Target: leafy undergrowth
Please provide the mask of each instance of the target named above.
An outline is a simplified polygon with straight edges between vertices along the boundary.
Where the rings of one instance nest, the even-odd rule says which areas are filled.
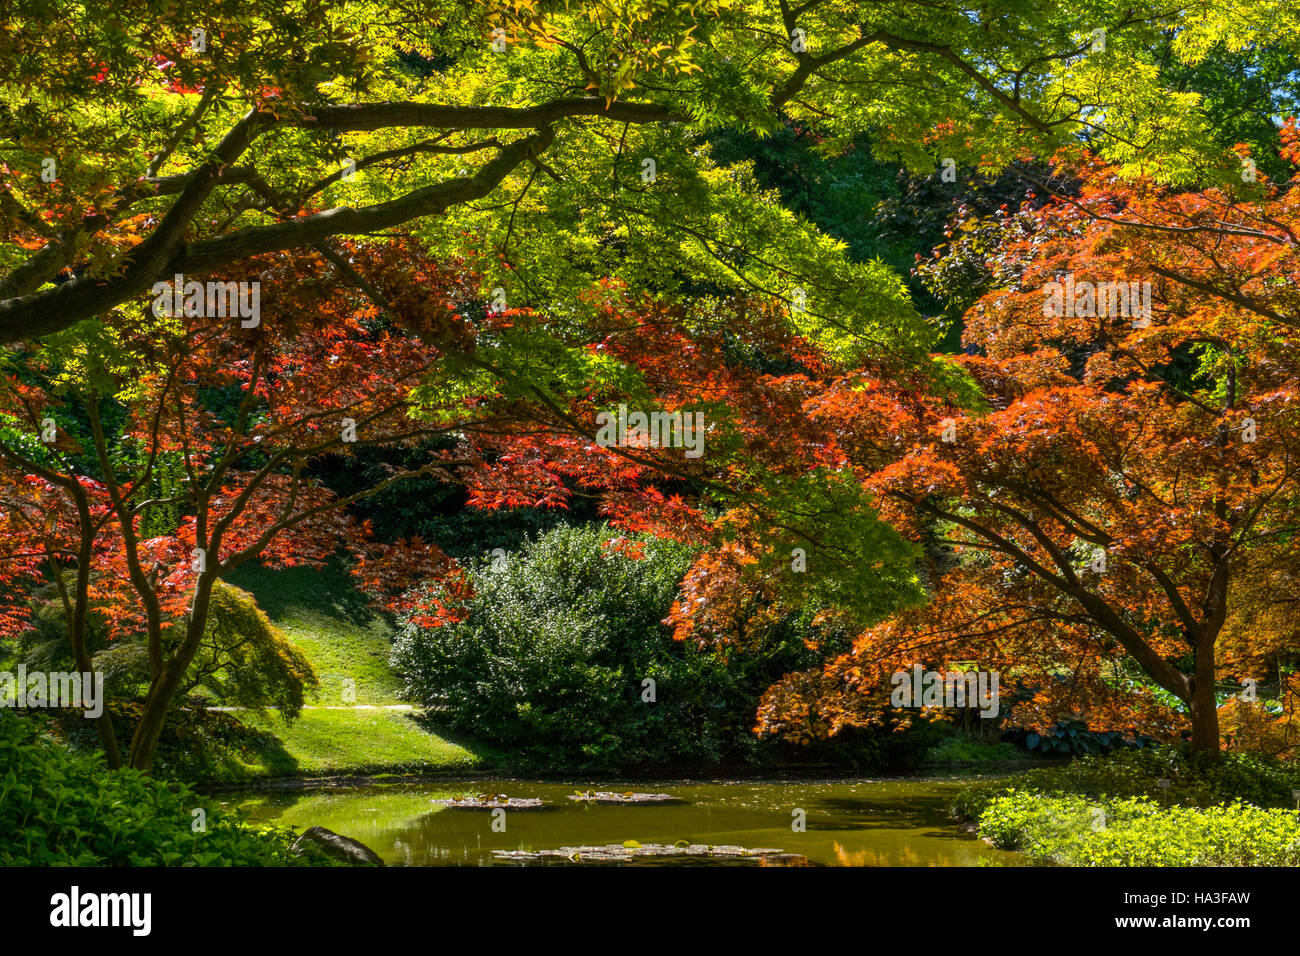
[[[992,799],[979,817],[980,833],[996,848],[1022,851],[1038,859],[1074,866],[1294,866],[1300,864],[1300,820],[1294,810],[1265,809],[1239,802],[1206,808],[1165,806],[1144,798],[1092,800],[1081,796],[1047,796],[1038,792],[1012,790]]]
[[[1225,753],[1218,760],[1178,747],[1162,747],[1079,758],[1067,765],[1032,770],[1007,781],[975,784],[958,795],[954,807],[959,816],[977,822],[981,835],[1000,848],[1020,850],[1036,858],[1069,865],[1107,866],[1296,865],[1300,860],[1300,826],[1293,792],[1300,788],[1300,765],[1244,753]]]
[[[1139,750],[1123,750],[1104,756],[1084,756],[1065,764],[1031,770],[1016,777],[1011,785],[1017,790],[1101,798],[1144,797],[1160,805],[1206,807],[1238,800],[1261,807],[1295,808],[1294,790],[1300,789],[1300,763],[1244,753],[1223,753],[1218,760],[1183,747],[1166,746]],[[959,815],[971,821],[978,818],[991,799],[1009,788],[1008,782],[976,784],[961,793],[954,804]]]
[[[46,721],[0,713],[0,865],[17,866],[257,866],[330,865],[330,861],[312,851],[300,857],[289,850],[295,835],[290,829],[251,826],[241,815],[218,808],[183,785],[163,782],[130,770],[109,771],[99,755],[73,752],[44,733]]]

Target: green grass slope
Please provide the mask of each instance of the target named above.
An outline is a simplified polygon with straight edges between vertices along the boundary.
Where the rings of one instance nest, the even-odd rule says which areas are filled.
[[[261,743],[253,746],[239,761],[249,777],[316,776],[392,773],[425,773],[482,768],[498,762],[499,755],[472,742],[451,740],[432,731],[418,713],[398,700],[399,683],[387,667],[392,628],[385,619],[371,610],[346,574],[334,566],[322,571],[300,568],[275,571],[245,566],[230,577],[228,582],[251,593],[271,620],[310,658],[320,677],[320,692],[291,724],[272,711],[262,716],[245,710],[234,715],[247,726],[260,732]],[[356,701],[348,700],[347,681],[352,681]]]

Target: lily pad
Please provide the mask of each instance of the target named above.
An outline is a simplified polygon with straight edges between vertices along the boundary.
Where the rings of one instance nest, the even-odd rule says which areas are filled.
[[[511,810],[534,810],[544,807],[544,801],[540,798],[526,798],[512,797],[503,794],[481,795],[472,797],[448,798],[433,798],[432,803],[451,809],[478,810],[506,809]]]
[[[634,804],[686,802],[670,794],[657,793],[621,792],[599,791],[584,791],[568,796],[568,800],[599,804]]]
[[[791,863],[804,863],[807,859],[799,854],[785,853],[781,849],[767,848],[748,848],[732,845],[687,844],[680,840],[677,845],[657,844],[639,844],[634,840],[621,844],[572,846],[540,851],[516,850],[495,850],[492,855],[501,861],[533,862],[551,860],[561,860],[569,862],[626,862],[641,858],[700,858],[742,860],[764,863],[780,862]]]

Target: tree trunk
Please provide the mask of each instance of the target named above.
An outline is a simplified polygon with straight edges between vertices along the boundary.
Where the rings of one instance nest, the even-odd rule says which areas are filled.
[[[1192,725],[1192,736],[1191,743],[1193,751],[1216,754],[1220,753],[1220,736],[1215,693],[1215,665],[1214,640],[1212,636],[1202,637],[1198,644],[1196,659],[1196,670],[1190,703],[1190,713]]]
[[[95,720],[101,743],[109,769],[120,769],[123,763],[106,699],[99,702],[103,712]],[[92,662],[85,644],[83,629],[78,636],[71,639],[76,667],[83,674],[93,674]]]
[[[129,766],[146,773],[150,771],[163,728],[173,699],[180,684],[184,669],[175,668],[175,660],[169,660],[163,671],[152,683],[145,703],[142,717],[132,738],[129,751]]]
[[[70,487],[77,506],[80,536],[75,598],[71,619],[68,623],[69,642],[78,671],[94,680],[93,666],[86,642],[86,628],[89,611],[90,570],[93,557],[93,534],[88,497],[75,482]],[[123,763],[106,699],[98,702],[103,710],[95,721],[108,768],[116,770],[122,767]],[[61,593],[64,589],[62,573],[56,565],[54,572],[58,579]]]
[[[152,681],[141,720],[134,733],[129,752],[129,766],[146,773],[150,771],[166,720],[174,700],[200,644],[206,623],[213,581],[206,573],[201,575],[196,586],[196,597],[186,624],[183,642],[166,659],[163,669]]]
[[[1192,731],[1191,745],[1194,751],[1218,754],[1220,747],[1219,727],[1213,682],[1204,682],[1197,680],[1191,707]]]

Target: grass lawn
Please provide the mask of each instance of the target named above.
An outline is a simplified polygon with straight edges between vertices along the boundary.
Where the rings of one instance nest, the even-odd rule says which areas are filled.
[[[268,735],[265,743],[239,761],[253,777],[314,776],[371,773],[418,773],[479,768],[498,761],[501,755],[472,743],[456,743],[432,731],[410,710],[375,709],[399,703],[400,684],[387,667],[392,629],[386,620],[372,611],[346,574],[334,566],[322,571],[300,568],[277,571],[245,566],[232,575],[227,582],[252,593],[269,618],[307,655],[319,672],[320,693],[291,725],[272,712],[262,716],[243,710],[236,715],[241,722]],[[355,708],[344,698],[345,680],[355,683]]]
[[[362,709],[306,709],[296,721],[287,725],[278,715],[239,714],[241,722],[276,737],[278,744],[258,749],[250,771],[258,777],[299,776],[313,777],[353,774],[422,773],[479,768],[484,764],[484,756],[423,728],[411,712]]]
[[[344,680],[355,681],[355,704],[398,704],[399,682],[387,666],[392,633],[389,623],[371,609],[345,573],[333,566],[320,571],[304,568],[271,571],[258,567],[244,566],[231,575],[226,582],[251,593],[263,611],[314,664],[321,682],[319,698],[311,703],[323,705],[344,705]]]

